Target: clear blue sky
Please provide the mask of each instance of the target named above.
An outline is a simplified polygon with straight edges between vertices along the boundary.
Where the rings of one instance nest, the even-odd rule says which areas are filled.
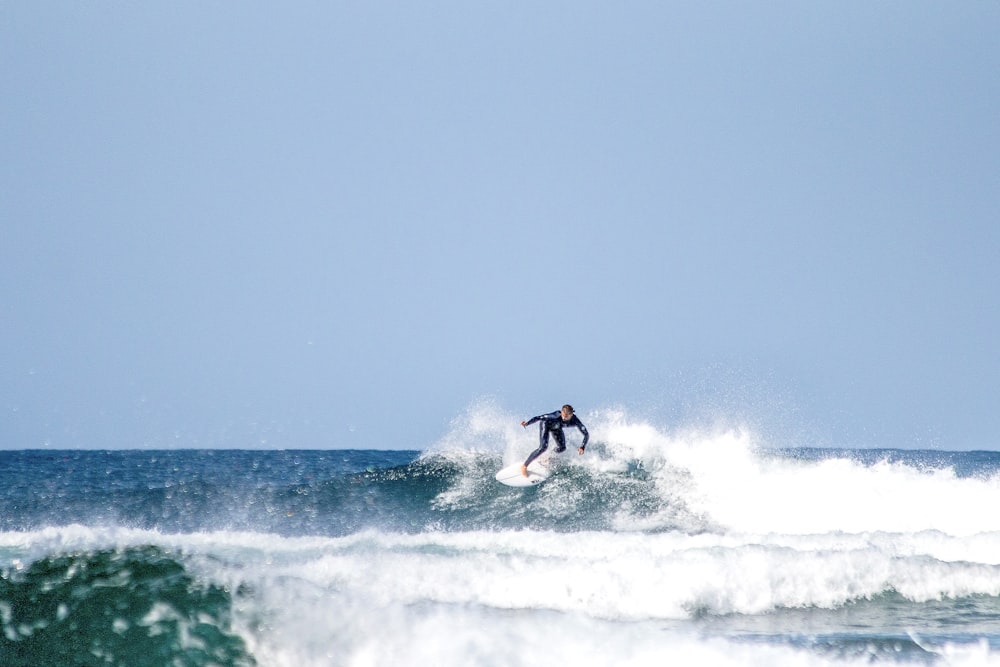
[[[117,3],[113,2],[3,2],[0,18],[0,447],[299,447],[424,448],[484,397],[519,419],[573,402],[582,413],[620,405],[636,418],[674,428],[710,416],[759,424],[780,444],[1000,449],[1000,2],[465,2]]]

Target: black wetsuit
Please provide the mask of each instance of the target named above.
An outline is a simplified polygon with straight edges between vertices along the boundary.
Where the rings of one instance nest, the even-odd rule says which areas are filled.
[[[540,438],[540,446],[528,456],[524,463],[525,467],[547,450],[550,432],[558,445],[554,452],[559,453],[566,450],[566,442],[563,428],[569,426],[576,426],[584,436],[580,447],[585,448],[589,438],[589,434],[585,426],[575,414],[568,420],[563,420],[560,411],[537,416],[526,422],[525,426],[539,422]]]

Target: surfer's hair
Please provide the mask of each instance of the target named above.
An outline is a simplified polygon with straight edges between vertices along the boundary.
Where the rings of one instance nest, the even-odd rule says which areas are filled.
[[[570,413],[574,413],[575,414],[574,408],[570,405],[566,404],[562,406],[562,409],[568,410]]]

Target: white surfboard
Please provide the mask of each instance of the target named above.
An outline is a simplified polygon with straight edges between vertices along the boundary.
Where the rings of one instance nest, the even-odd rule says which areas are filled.
[[[521,470],[522,462],[512,464],[500,470],[495,476],[496,480],[506,485],[514,487],[525,487],[537,485],[545,481],[551,475],[552,456],[551,452],[545,452],[528,466],[528,477],[523,476]]]

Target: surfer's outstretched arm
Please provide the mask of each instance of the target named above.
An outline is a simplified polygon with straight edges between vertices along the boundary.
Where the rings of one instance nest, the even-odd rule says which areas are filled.
[[[526,427],[539,421],[548,420],[552,420],[559,419],[561,415],[560,411],[556,411],[551,413],[535,416],[528,420],[520,422],[521,426],[526,428]]]

